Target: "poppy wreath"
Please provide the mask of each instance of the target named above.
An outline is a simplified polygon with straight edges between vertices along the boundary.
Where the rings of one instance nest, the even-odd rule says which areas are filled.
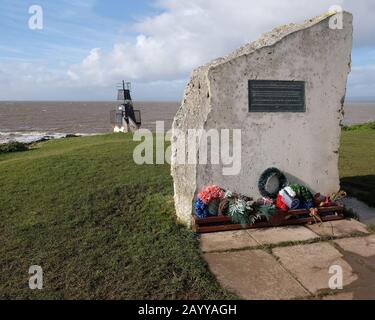
[[[286,177],[279,169],[275,168],[269,168],[262,174],[259,180],[258,186],[260,193],[263,197],[269,198],[276,199],[279,192],[281,190],[287,186],[288,182]],[[277,190],[272,191],[267,189],[267,186],[269,182],[272,178],[277,178],[279,182],[279,184]]]

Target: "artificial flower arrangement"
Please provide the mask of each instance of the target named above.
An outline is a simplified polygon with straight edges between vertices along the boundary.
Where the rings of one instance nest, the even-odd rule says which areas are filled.
[[[214,186],[209,186],[203,189],[198,195],[195,205],[195,210],[197,218],[206,218],[212,216],[218,216],[218,210],[220,202],[223,198],[225,193],[224,190],[217,186],[213,185]]]
[[[311,210],[315,208],[328,207],[335,206],[339,205],[339,201],[346,197],[346,193],[344,191],[340,191],[340,192],[327,197],[316,193],[315,197],[308,188],[302,185],[298,184],[292,184],[282,189],[279,193],[276,200],[276,207],[282,211],[287,212],[290,210],[295,210],[304,209]]]
[[[200,219],[222,215],[231,217],[233,223],[244,225],[253,224],[258,220],[265,218],[268,220],[272,214],[276,212],[276,207],[272,204],[262,204],[255,202],[253,202],[251,198],[228,191],[226,191],[217,186],[213,185],[205,188],[199,193],[195,203],[195,211],[196,217]]]
[[[294,184],[283,188],[279,193],[276,199],[264,197],[254,202],[248,197],[234,193],[228,190],[225,190],[215,185],[208,186],[199,192],[195,204],[195,214],[198,219],[219,216],[219,215],[231,217],[233,223],[244,225],[252,225],[261,220],[265,220],[269,221],[279,210],[286,212],[290,210],[301,209],[307,209],[311,210],[314,208],[337,205],[336,201],[346,195],[340,193],[328,197],[323,197],[318,194],[314,197],[308,188],[302,185]]]

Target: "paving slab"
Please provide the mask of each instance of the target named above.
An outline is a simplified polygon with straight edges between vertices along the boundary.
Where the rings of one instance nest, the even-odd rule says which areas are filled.
[[[353,219],[348,219],[346,220],[341,220],[337,221],[327,222],[320,224],[309,225],[308,228],[320,236],[329,236],[336,237],[349,236],[354,233],[358,233],[369,234],[367,227],[363,224]]]
[[[342,239],[334,241],[337,245],[345,251],[348,252],[354,253],[362,257],[366,258],[375,257],[375,235],[371,235],[371,236],[360,238],[350,238]]]
[[[201,234],[200,239],[201,250],[204,252],[222,251],[226,251],[236,249],[255,247],[259,245],[249,234],[246,230],[239,231],[232,231],[216,233],[206,234]]]
[[[243,299],[252,300],[286,300],[306,297],[310,295],[276,260],[271,254],[261,250],[246,250],[242,251],[221,253],[208,253],[204,255],[211,271],[215,275],[219,282],[223,287],[236,294]]]
[[[345,293],[340,293],[332,295],[325,296],[322,300],[332,300],[345,301],[354,300],[354,293],[352,292],[343,292]]]
[[[371,301],[375,301],[375,286],[368,285],[364,285],[363,281],[361,284],[350,285],[350,289],[341,290],[337,290],[339,293],[334,294],[325,296],[320,300],[350,300],[367,301],[367,300]]]
[[[334,242],[339,251],[343,254],[345,261],[349,263],[358,277],[358,280],[346,287],[344,291],[353,293],[353,300],[375,300],[375,235],[365,237],[341,239]]]
[[[301,283],[304,287],[308,289],[311,293],[316,294],[321,290],[329,290],[329,281],[332,276],[329,271],[332,266],[341,266],[343,270],[343,285],[346,286],[352,283],[358,279],[357,275],[353,271],[352,267],[343,259],[343,255],[329,243],[315,243],[317,244],[303,245],[273,249],[273,253],[279,258],[282,265],[294,275]]]
[[[251,230],[247,231],[259,244],[263,245],[274,244],[278,244],[288,242],[306,241],[309,240],[318,239],[319,236],[307,228],[303,226],[290,226],[284,227],[261,229]]]

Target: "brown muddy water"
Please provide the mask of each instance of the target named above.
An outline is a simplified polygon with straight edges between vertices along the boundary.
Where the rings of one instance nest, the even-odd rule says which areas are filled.
[[[25,142],[31,142],[42,138],[46,136],[57,138],[65,136],[67,134],[76,134],[83,135],[109,133],[114,130],[110,122],[110,111],[115,109],[119,104],[117,101],[113,102],[0,102],[0,144],[11,140],[15,140]],[[155,121],[164,121],[166,131],[171,128],[174,116],[179,106],[179,102],[134,102],[134,108],[142,111],[142,127],[154,131],[155,131]]]
[[[118,102],[4,102],[0,101],[0,143],[16,140],[25,142],[29,142],[37,140],[45,136],[49,136],[57,138],[69,134],[95,134],[112,132],[109,116],[110,111],[114,109],[118,106]],[[174,116],[179,106],[179,102],[135,102],[135,108],[141,110],[142,114],[143,128],[149,129],[155,132],[155,121],[165,121],[165,130],[169,130],[172,124]],[[351,124],[362,123],[370,121],[375,121],[375,102],[348,102],[345,107],[345,124]]]

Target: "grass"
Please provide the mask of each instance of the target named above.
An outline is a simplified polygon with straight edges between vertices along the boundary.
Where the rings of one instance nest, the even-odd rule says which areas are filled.
[[[60,140],[43,143],[27,153],[0,154],[0,298],[35,299],[223,299],[232,297],[222,290],[208,271],[199,253],[198,242],[194,234],[174,221],[172,182],[169,165],[135,166],[131,155],[135,144],[128,135],[112,135]],[[44,290],[31,291],[28,287],[28,270],[31,265],[41,265],[44,273]]]
[[[343,126],[342,129],[344,131],[350,131],[367,130],[375,130],[375,122],[373,121],[374,122],[363,123],[365,124],[360,124],[349,126]]]
[[[373,207],[375,207],[375,129],[375,123],[369,123],[369,124],[350,127],[342,132],[342,141],[340,153],[340,162],[341,184],[342,188],[351,196],[355,197]]]

